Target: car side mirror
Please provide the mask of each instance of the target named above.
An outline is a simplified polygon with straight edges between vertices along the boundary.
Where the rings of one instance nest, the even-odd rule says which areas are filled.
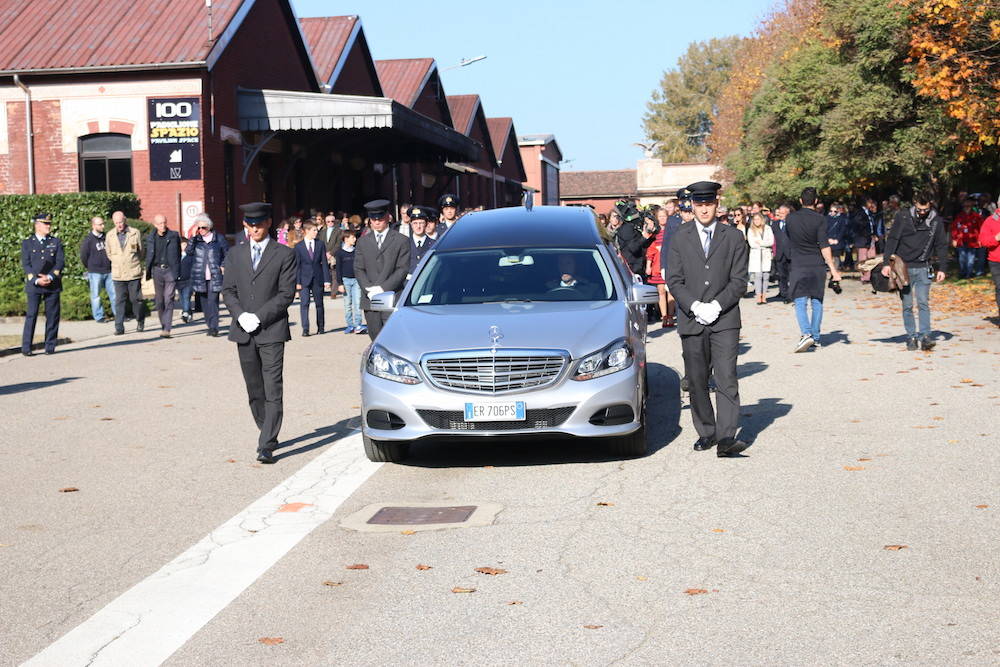
[[[629,298],[630,304],[657,304],[659,301],[659,294],[656,285],[634,284],[630,287]]]
[[[371,307],[371,311],[382,312],[393,312],[395,309],[394,303],[396,294],[392,291],[386,291],[370,297]]]

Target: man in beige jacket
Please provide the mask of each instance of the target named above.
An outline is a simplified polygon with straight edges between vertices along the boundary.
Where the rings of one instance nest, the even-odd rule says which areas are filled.
[[[106,238],[106,250],[112,266],[112,278],[114,282],[116,299],[115,324],[115,336],[124,334],[125,305],[127,300],[131,301],[133,313],[137,322],[137,331],[144,331],[144,314],[141,290],[141,280],[143,273],[143,249],[141,236],[139,230],[128,226],[123,211],[114,211],[112,218],[115,228]]]

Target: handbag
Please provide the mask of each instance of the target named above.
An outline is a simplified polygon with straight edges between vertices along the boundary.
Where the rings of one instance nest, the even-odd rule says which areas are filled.
[[[899,291],[909,286],[908,268],[903,260],[895,255],[885,260],[885,258],[871,269],[870,280],[873,293]],[[927,242],[920,255],[920,262],[926,262],[929,256],[929,251],[934,239],[938,219],[936,215],[930,225],[930,232]],[[890,265],[890,276],[882,276],[882,270],[885,265]]]

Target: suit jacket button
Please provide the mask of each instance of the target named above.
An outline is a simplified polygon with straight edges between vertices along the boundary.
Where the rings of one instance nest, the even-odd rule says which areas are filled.
[[[705,281],[705,284],[706,286],[710,284],[710,282],[709,281]]]
[[[707,265],[706,264],[705,269],[710,269],[710,267],[711,266]]]

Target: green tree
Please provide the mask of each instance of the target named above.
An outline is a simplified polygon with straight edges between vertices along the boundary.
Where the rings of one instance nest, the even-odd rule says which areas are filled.
[[[718,112],[716,101],[729,76],[734,54],[742,40],[738,35],[692,43],[685,54],[678,59],[676,68],[664,72],[659,88],[652,93],[643,122],[644,130],[648,138],[659,143],[656,156],[668,162],[707,161],[709,156],[706,141]]]

